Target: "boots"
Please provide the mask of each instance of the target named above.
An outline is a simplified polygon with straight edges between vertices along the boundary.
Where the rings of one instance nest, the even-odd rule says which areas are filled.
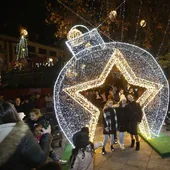
[[[130,147],[132,147],[133,148],[135,143],[135,139],[133,139],[132,138]]]
[[[102,155],[105,155],[106,153],[106,151],[104,147],[102,149]]]
[[[136,142],[136,151],[140,150],[140,142]]]

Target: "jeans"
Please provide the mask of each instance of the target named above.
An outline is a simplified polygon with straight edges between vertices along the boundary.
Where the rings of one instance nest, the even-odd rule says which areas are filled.
[[[105,147],[108,140],[109,136],[108,134],[104,134],[104,138],[103,147]],[[110,141],[110,145],[113,145],[114,143],[114,134],[110,134],[110,139],[111,137]]]
[[[124,132],[119,132],[119,140],[120,144],[124,144]]]

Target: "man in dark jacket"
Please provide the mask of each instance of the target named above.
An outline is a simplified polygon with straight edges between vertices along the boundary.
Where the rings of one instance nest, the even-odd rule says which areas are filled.
[[[138,131],[138,124],[141,122],[142,118],[143,115],[142,110],[138,102],[137,104],[136,101],[135,101],[133,96],[130,93],[127,97],[129,102],[128,102],[129,118],[129,127],[128,131],[131,135],[131,147],[134,147],[135,141],[136,138],[136,149],[137,151],[140,150],[140,144],[137,129]],[[135,135],[135,140],[134,138]]]
[[[23,112],[24,112],[23,107],[21,103],[21,98],[20,97],[16,97],[15,100],[15,104],[14,105],[18,113]]]
[[[33,103],[30,101],[28,96],[26,96],[25,98],[24,96],[24,101],[23,106],[22,104],[24,115],[25,113],[25,119],[27,116],[28,118],[31,111],[34,107]]]

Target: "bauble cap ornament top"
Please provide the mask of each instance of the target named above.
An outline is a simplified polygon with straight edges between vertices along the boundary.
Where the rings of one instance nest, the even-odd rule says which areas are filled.
[[[75,28],[73,29],[72,29],[68,32],[67,37],[68,40],[74,39],[82,35],[82,32],[79,30]],[[76,43],[75,45],[77,45]]]
[[[98,29],[92,29],[91,31],[86,27],[82,25],[76,25],[69,31],[67,36],[68,40],[67,42],[66,40],[66,44],[73,55],[75,55],[79,53],[81,51],[85,49],[95,47],[93,46],[101,45],[102,49],[104,44],[104,42],[97,30]],[[87,32],[83,33],[76,27],[81,27],[86,29]]]

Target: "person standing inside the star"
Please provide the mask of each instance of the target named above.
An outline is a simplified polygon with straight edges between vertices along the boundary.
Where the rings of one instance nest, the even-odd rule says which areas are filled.
[[[129,94],[133,96],[135,100],[138,98],[138,95],[136,90],[132,87],[130,87],[127,93],[127,96]]]
[[[123,150],[125,149],[124,144],[124,132],[128,131],[129,119],[127,99],[125,98],[123,99],[119,102],[120,107],[119,105],[119,109],[118,107],[116,111],[117,115],[118,123],[119,139],[119,144],[121,149]]]
[[[106,146],[109,136],[110,136],[111,140],[110,141],[110,148],[113,153],[115,150],[113,146],[114,142],[114,135],[116,132],[116,115],[114,107],[115,108],[119,106],[117,105],[118,104],[114,105],[113,106],[113,101],[109,99],[106,103],[103,110],[103,129],[104,139],[102,151],[102,155],[106,154],[105,146]]]
[[[120,101],[125,98],[126,98],[124,93],[124,89],[121,88],[119,92],[119,101]]]
[[[133,149],[135,142],[135,140],[136,138],[136,149],[137,151],[140,150],[140,143],[138,134],[137,129],[138,131],[138,126],[142,119],[142,110],[139,104],[140,103],[137,103],[134,99],[134,98],[130,93],[127,97],[127,98],[129,102],[128,101],[129,117],[129,125],[128,132],[130,133],[131,137],[131,146]],[[135,138],[134,140],[134,136]]]

